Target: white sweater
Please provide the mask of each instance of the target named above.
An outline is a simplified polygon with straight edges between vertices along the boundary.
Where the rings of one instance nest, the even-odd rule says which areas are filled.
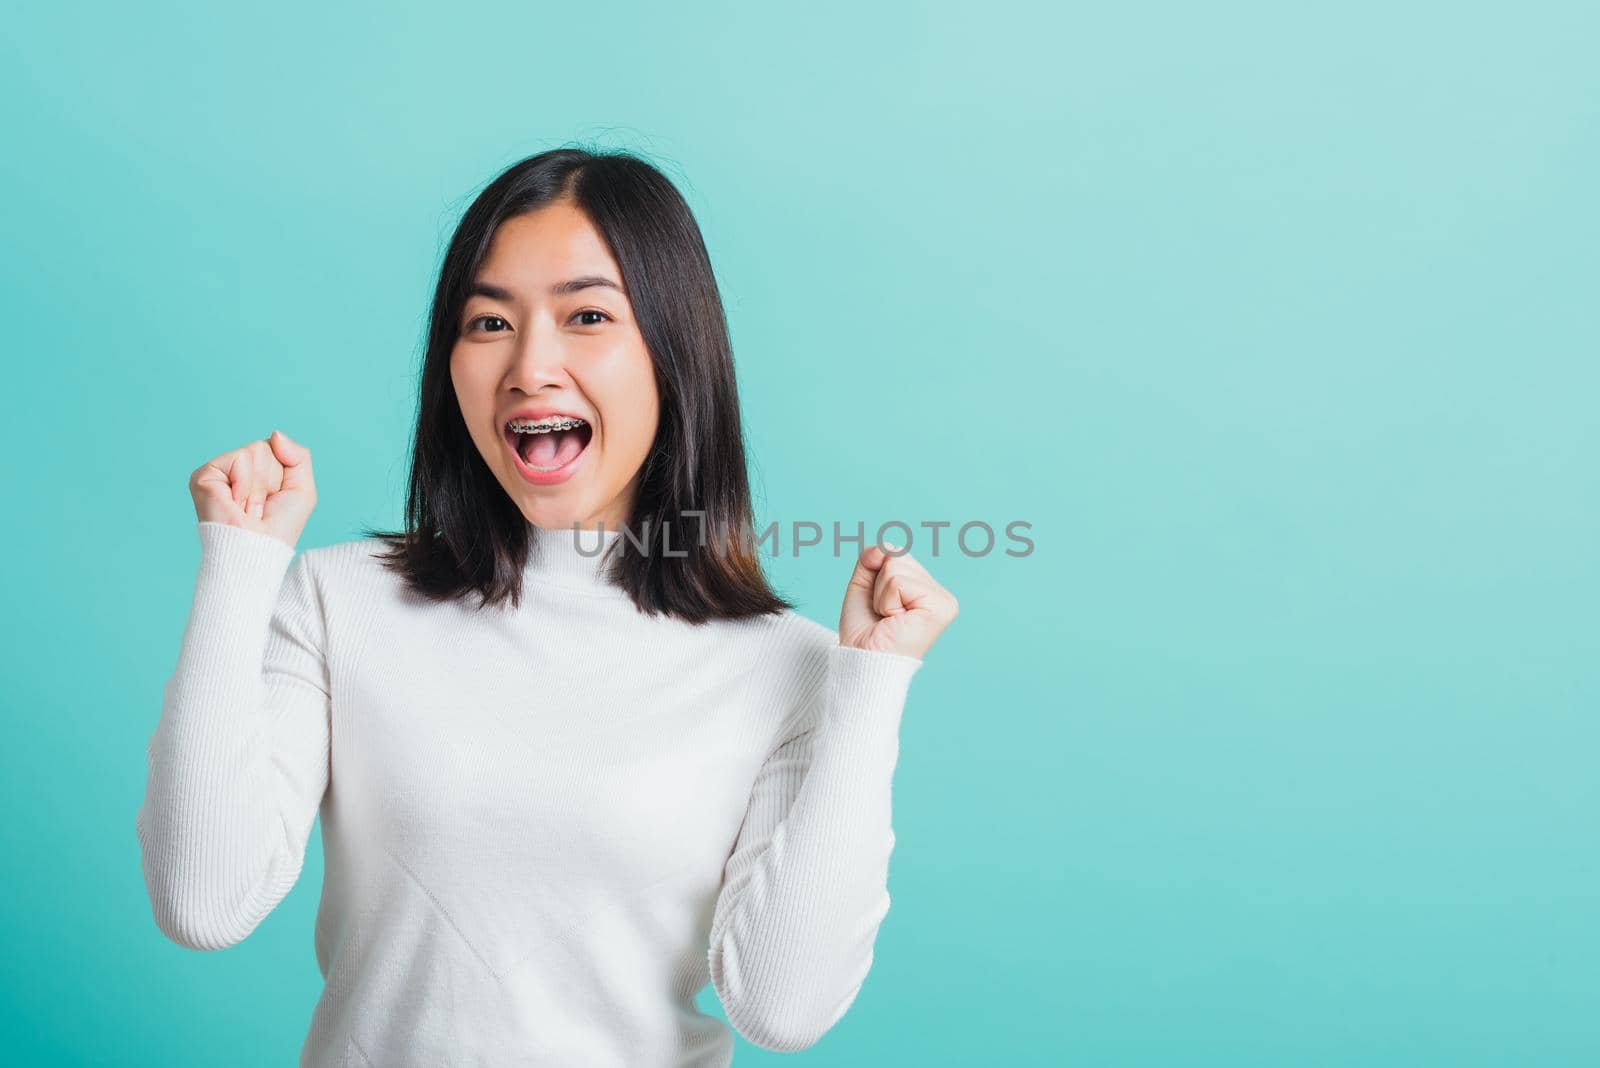
[[[738,1033],[766,1049],[795,1051],[815,1043],[851,1006],[870,968],[876,933],[890,906],[891,789],[903,703],[921,659],[840,646],[836,632],[795,613],[697,626],[643,613],[601,573],[596,533],[534,528],[521,605],[478,610],[475,598],[439,605],[413,595],[374,556],[382,544],[367,538],[304,551],[226,524],[199,522],[201,554],[191,613],[149,750],[149,781],[136,826],[155,923],[172,941],[196,949],[221,949],[245,939],[297,881],[314,818],[321,814],[325,872],[314,947],[325,982],[301,1055],[301,1066],[524,1065],[688,1068],[729,1064],[734,1043],[727,1027],[692,1001],[709,980]]]

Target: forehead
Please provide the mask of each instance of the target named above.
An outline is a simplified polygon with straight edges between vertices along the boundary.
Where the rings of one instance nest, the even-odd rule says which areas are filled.
[[[490,281],[517,290],[542,290],[551,282],[581,274],[603,274],[622,282],[620,272],[601,234],[581,211],[569,204],[549,205],[534,212],[514,217],[501,223],[493,236],[488,252],[478,270],[477,279]]]

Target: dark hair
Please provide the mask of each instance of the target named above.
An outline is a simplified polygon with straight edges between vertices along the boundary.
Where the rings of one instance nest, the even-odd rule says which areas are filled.
[[[528,522],[489,468],[469,435],[450,376],[449,362],[467,292],[501,222],[559,201],[574,203],[600,232],[621,270],[636,321],[653,363],[661,404],[657,435],[642,471],[630,517],[602,563],[643,613],[666,613],[692,623],[777,613],[794,606],[768,585],[756,543],[736,379],[724,308],[700,230],[678,189],[653,165],[624,151],[593,152],[568,146],[527,157],[496,176],[472,202],[455,230],[440,267],[421,374],[404,531],[363,530],[363,535],[392,543],[382,556],[385,566],[403,575],[412,591],[434,601],[450,600],[476,590],[481,604],[520,603],[522,573],[530,547]]]

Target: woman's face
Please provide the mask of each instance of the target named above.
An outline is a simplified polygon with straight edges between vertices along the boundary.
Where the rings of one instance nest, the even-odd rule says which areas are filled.
[[[451,378],[467,428],[490,469],[527,519],[542,528],[622,528],[630,513],[640,469],[654,442],[660,413],[652,359],[634,320],[621,273],[600,233],[571,202],[557,202],[500,224],[464,305],[450,359]],[[549,412],[579,418],[588,425],[564,432],[525,435],[507,428],[515,415],[524,428]]]

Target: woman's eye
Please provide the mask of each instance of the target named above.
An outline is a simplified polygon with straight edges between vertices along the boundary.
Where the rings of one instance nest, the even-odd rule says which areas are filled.
[[[509,329],[509,325],[505,319],[497,315],[490,314],[478,316],[469,321],[467,328],[470,333],[478,323],[494,323],[499,325],[491,329],[485,328],[486,332],[499,333]],[[595,316],[599,319],[591,319],[578,324],[587,326],[599,325],[603,321],[611,321],[611,317],[606,313],[592,309],[587,309],[577,313],[572,317],[576,320],[581,316]]]
[[[476,323],[487,321],[492,321],[508,325],[504,319],[497,315],[481,315],[469,321],[468,326],[469,332]],[[504,332],[498,329],[490,332]]]

